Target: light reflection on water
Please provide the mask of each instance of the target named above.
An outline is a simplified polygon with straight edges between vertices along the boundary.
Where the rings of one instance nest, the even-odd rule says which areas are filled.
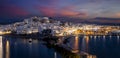
[[[6,50],[5,54],[6,52],[6,57],[4,58],[9,58],[10,56],[10,46],[9,41],[6,41],[6,46],[5,50],[6,48],[5,52]]]
[[[0,46],[0,55],[1,53],[0,57],[3,58],[115,58],[113,57],[118,58],[120,57],[120,43],[119,36],[83,36],[75,37],[74,39],[72,38],[71,37],[72,41],[74,40],[75,41],[70,43],[73,45],[71,47],[75,49],[78,49],[79,51],[83,51],[88,53],[89,55],[86,56],[77,54],[73,54],[58,48],[55,48],[49,45],[50,44],[45,45],[43,41],[35,39],[31,39],[31,40],[27,38],[23,38],[7,37],[2,37],[1,35],[0,40],[1,40],[0,43],[1,43]]]
[[[3,45],[2,40],[2,36],[0,36],[0,58],[4,57],[3,56],[3,46],[2,48]]]

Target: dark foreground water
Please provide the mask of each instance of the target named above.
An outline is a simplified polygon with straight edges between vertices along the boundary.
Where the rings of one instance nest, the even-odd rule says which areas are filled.
[[[108,36],[80,36],[79,38],[79,42],[77,46],[79,49],[79,51],[83,51],[88,53],[91,55],[88,55],[88,57],[87,56],[85,57],[81,55],[78,55],[72,54],[63,50],[58,49],[60,48],[55,48],[48,45],[50,44],[44,44],[44,42],[40,40],[36,39],[32,39],[32,42],[28,41],[31,39],[29,38],[22,38],[12,37],[8,37],[0,36],[0,58],[115,58],[120,58],[120,37],[118,36],[110,36],[112,37]],[[77,42],[73,42],[72,44],[76,43]],[[93,55],[95,56],[90,56]]]

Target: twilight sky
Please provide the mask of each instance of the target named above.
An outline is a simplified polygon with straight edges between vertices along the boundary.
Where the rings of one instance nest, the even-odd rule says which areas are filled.
[[[0,3],[0,16],[6,17],[9,16],[21,16],[36,15],[51,16],[65,16],[80,17],[86,18],[93,17],[107,17],[120,18],[120,0],[1,0]]]

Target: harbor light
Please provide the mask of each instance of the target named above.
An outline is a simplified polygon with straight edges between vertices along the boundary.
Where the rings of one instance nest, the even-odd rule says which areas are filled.
[[[9,34],[12,32],[10,31],[8,31],[4,32],[0,31],[0,35]]]
[[[2,30],[1,32],[0,30],[0,35],[3,34]]]

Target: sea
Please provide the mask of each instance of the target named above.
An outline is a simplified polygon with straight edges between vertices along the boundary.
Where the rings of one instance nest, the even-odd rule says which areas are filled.
[[[87,55],[83,55],[82,53],[72,53],[58,47],[53,46],[43,41],[38,38],[26,38],[22,37],[6,36],[0,36],[0,58],[120,58],[120,36],[78,36],[76,40],[76,38],[77,37],[69,38],[69,42],[70,41],[72,42],[65,44],[70,46],[74,49],[78,50],[78,51],[87,53]],[[75,40],[73,40],[74,38]]]

